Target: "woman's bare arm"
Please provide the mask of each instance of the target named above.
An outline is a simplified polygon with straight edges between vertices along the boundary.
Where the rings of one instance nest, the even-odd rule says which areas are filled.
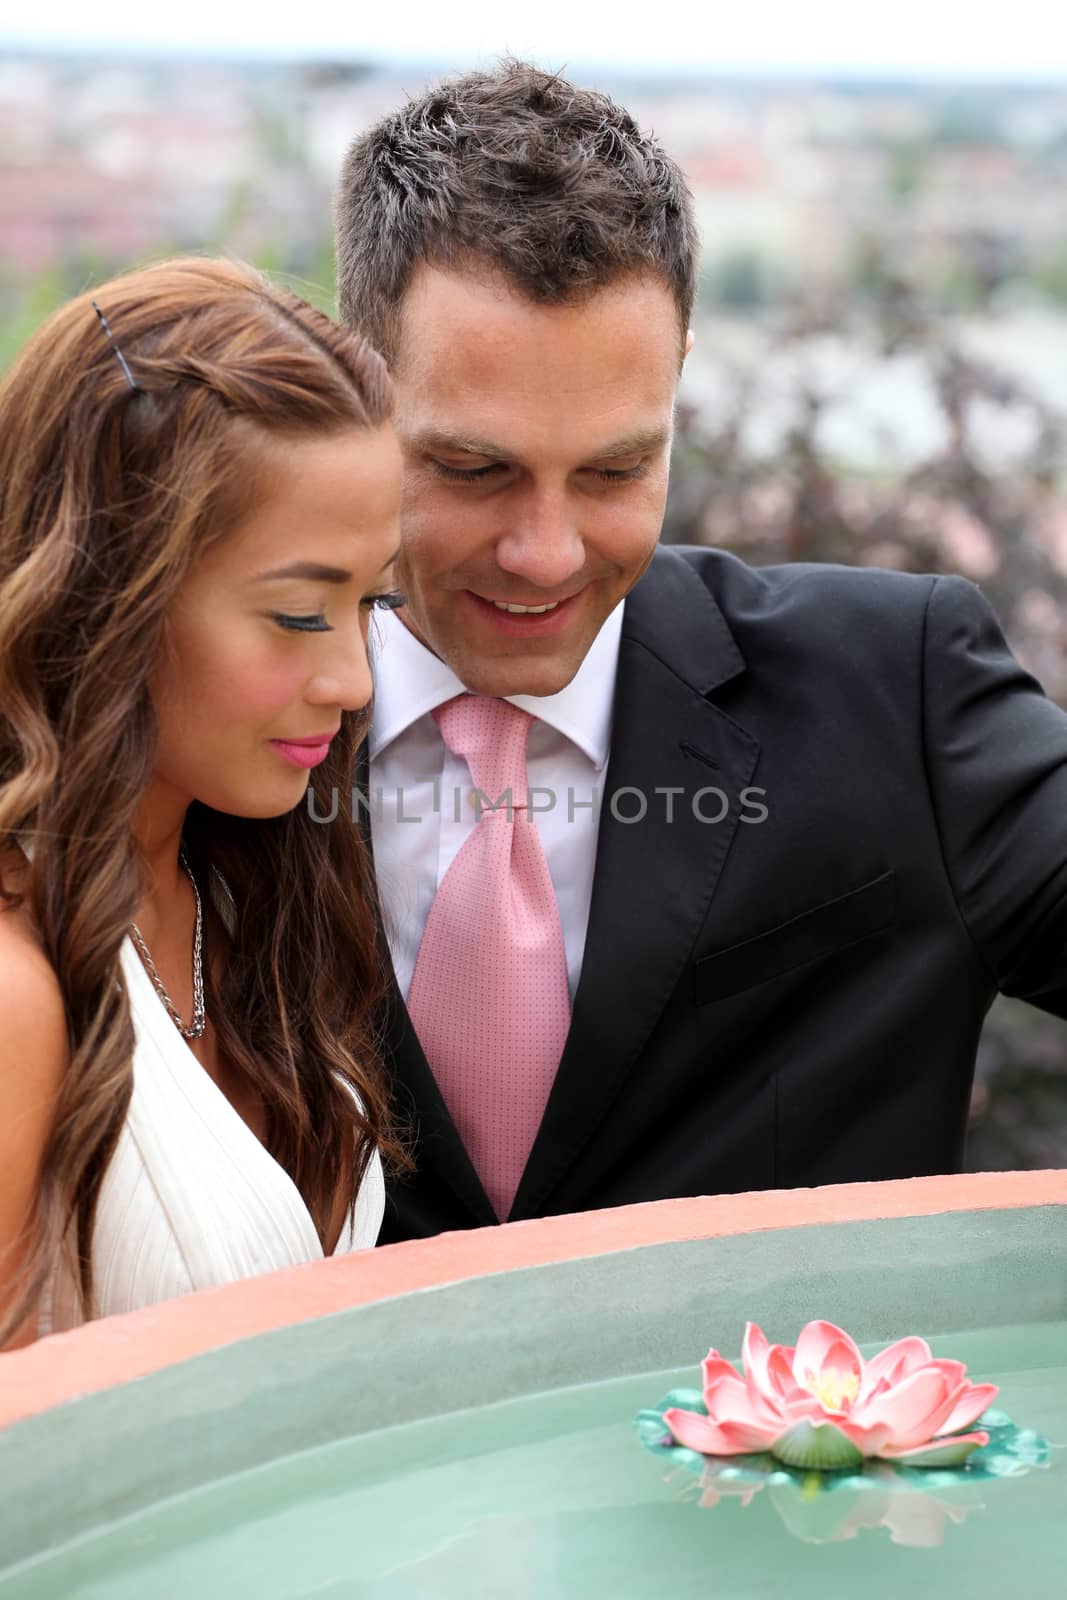
[[[0,1318],[14,1306],[14,1279],[34,1247],[34,1240],[24,1236],[68,1054],[65,1014],[60,986],[52,969],[11,913],[0,914]],[[32,1343],[38,1335],[36,1309],[2,1348],[12,1349]]]

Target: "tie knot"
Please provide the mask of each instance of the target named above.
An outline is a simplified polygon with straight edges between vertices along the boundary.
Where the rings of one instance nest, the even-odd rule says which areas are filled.
[[[530,714],[497,697],[462,694],[435,709],[433,715],[449,750],[467,761],[473,784],[484,796],[483,807],[496,808],[498,800],[502,811],[527,805],[526,745],[533,719]]]

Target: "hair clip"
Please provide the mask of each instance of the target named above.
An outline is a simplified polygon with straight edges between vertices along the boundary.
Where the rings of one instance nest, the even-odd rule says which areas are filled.
[[[91,305],[99,319],[106,336],[111,343],[112,348],[131,390],[135,392],[143,392],[135,380],[126,359],[114,338],[112,331],[104,314],[97,302],[93,300]]]

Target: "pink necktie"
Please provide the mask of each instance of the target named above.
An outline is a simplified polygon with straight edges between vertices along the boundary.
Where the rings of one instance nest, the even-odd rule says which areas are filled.
[[[449,750],[466,759],[475,788],[481,792],[481,816],[448,869],[433,900],[418,953],[408,997],[408,1011],[450,1113],[498,1217],[506,1219],[540,1123],[569,1029],[570,1009],[565,953],[558,906],[536,827],[527,812],[526,748],[532,717],[503,699],[463,694],[433,712]]]

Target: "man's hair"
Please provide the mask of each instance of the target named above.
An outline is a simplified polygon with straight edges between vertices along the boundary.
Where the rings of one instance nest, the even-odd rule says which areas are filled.
[[[394,361],[398,352],[401,303],[419,263],[461,270],[494,269],[536,303],[568,303],[633,272],[653,272],[663,277],[676,302],[683,340],[689,325],[696,285],[698,246],[691,193],[679,168],[651,135],[642,132],[628,113],[603,94],[575,87],[559,76],[510,58],[493,72],[473,72],[447,80],[383,119],[353,143],[343,165],[335,203],[340,315]]]

